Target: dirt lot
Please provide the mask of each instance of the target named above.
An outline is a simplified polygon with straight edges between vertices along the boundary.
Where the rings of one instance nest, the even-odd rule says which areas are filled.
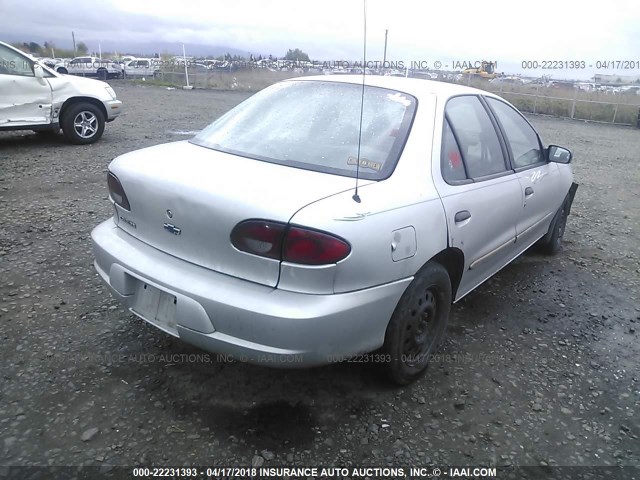
[[[640,183],[639,130],[537,117],[531,119],[547,142],[572,147],[575,157],[574,170],[580,186],[567,228],[565,249],[555,258],[528,253],[454,307],[447,340],[426,376],[414,386],[396,389],[379,380],[375,365],[343,364],[310,370],[282,371],[236,363],[218,363],[215,357],[183,344],[131,316],[118,306],[93,271],[89,231],[112,213],[106,186],[106,167],[115,156],[130,150],[188,137],[248,95],[203,90],[185,91],[113,82],[127,113],[107,127],[103,139],[94,146],[70,146],[61,139],[26,133],[0,133],[0,465],[204,464],[209,465],[408,464],[489,465],[640,465],[639,374]]]

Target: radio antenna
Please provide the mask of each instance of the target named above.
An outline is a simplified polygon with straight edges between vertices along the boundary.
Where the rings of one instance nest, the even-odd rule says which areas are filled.
[[[367,41],[366,32],[366,0],[363,0],[364,30],[363,53],[362,79],[361,102],[359,125],[359,130],[357,154],[356,171],[356,185],[354,194],[352,197],[355,202],[360,203],[361,200],[358,193],[359,175],[360,159],[361,147],[362,133],[363,113],[365,90],[366,64],[366,39]]]

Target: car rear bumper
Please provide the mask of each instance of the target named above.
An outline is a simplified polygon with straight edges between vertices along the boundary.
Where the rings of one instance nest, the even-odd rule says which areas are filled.
[[[340,294],[318,295],[297,293],[261,285],[219,273],[184,261],[160,251],[136,239],[114,225],[113,220],[107,220],[92,231],[96,270],[110,288],[114,296],[136,315],[191,344],[212,352],[229,355],[242,361],[292,368],[324,364],[338,361],[346,356],[373,351],[383,344],[388,322],[399,299],[412,278],[358,291]],[[175,297],[175,329],[168,328],[136,312],[141,284],[148,285]]]
[[[122,111],[122,102],[119,100],[112,100],[108,101],[103,101],[107,114],[106,122],[113,121],[116,117],[120,115]]]

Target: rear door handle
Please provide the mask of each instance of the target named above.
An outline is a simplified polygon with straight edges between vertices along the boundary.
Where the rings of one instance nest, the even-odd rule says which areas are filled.
[[[464,210],[456,213],[454,219],[456,223],[460,223],[470,218],[471,216],[470,212],[468,210]]]
[[[528,197],[534,194],[534,192],[533,188],[529,186],[525,188],[525,197]]]

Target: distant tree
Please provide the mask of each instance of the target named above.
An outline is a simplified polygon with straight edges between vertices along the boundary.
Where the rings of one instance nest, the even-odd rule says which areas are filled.
[[[28,47],[30,53],[39,54],[41,53],[42,49],[42,48],[38,43],[34,42],[29,42]]]
[[[83,42],[81,41],[77,43],[76,48],[78,53],[82,55],[84,55],[88,52],[88,48],[86,44]]]
[[[23,44],[18,42],[13,42],[15,43],[11,43],[12,46],[26,53],[27,50],[26,49]]]
[[[309,56],[298,48],[294,49],[295,50],[289,49],[286,54],[284,59],[288,60],[295,61],[310,61]]]

